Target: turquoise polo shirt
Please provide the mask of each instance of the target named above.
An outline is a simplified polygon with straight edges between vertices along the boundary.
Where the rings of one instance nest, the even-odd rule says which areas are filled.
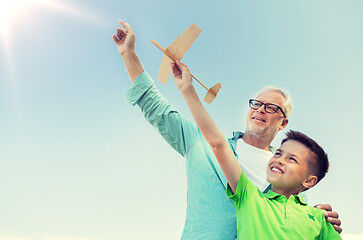
[[[301,196],[297,195],[291,195],[288,200],[284,195],[278,194],[270,190],[268,193],[263,193],[248,179],[246,175],[242,172],[241,176],[237,185],[236,191],[234,195],[228,184],[227,189],[227,196],[232,200],[235,207],[237,218],[237,239],[263,239],[276,240],[287,239],[300,240],[327,239],[332,240],[341,238],[339,234],[329,222],[327,222],[323,214],[324,210],[317,209],[309,206],[305,203]]]
[[[185,158],[187,185],[187,206],[185,223],[181,239],[188,239],[194,240],[198,239],[219,240],[235,240],[237,235],[236,220],[236,215],[232,201],[226,197],[226,192],[227,182],[221,169],[209,145],[204,138],[196,124],[182,116],[162,95],[156,87],[148,73],[144,71],[135,81],[126,93],[127,100],[130,104],[139,106],[146,120],[156,129],[169,145]],[[176,159],[170,159],[171,162]],[[142,152],[142,146],[140,148]]]

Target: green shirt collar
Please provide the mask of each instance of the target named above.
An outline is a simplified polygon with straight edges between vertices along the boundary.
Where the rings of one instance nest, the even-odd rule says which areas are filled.
[[[268,191],[268,192],[264,194],[265,196],[266,197],[270,199],[274,199],[278,201],[279,202],[284,202],[288,201],[285,196],[279,194],[271,190]],[[307,204],[303,199],[301,196],[297,195],[291,195],[289,199],[290,201],[294,201],[295,203],[303,205],[307,205]]]

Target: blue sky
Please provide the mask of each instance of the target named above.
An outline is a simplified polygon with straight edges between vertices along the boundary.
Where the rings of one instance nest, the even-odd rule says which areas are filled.
[[[136,48],[145,69],[156,79],[162,54],[149,40],[154,39],[166,47],[193,22],[203,30],[182,60],[207,87],[221,81],[222,87],[216,101],[205,107],[228,138],[234,130],[244,130],[248,99],[263,86],[272,85],[288,89],[292,95],[293,109],[287,129],[302,131],[318,141],[327,151],[330,158],[331,168],[325,179],[307,193],[310,204],[329,203],[339,212],[343,230],[343,239],[362,239],[360,202],[363,196],[360,181],[363,165],[360,155],[363,111],[361,95],[363,70],[363,2],[358,0],[286,1],[165,1],[117,1],[51,0],[46,4],[33,0],[17,9],[0,31],[0,225],[0,240],[103,240],[126,239],[179,239],[183,227],[186,204],[186,182],[184,159],[174,152],[143,118],[138,108],[127,104],[124,94],[131,84],[122,61],[111,38],[118,26],[118,19],[124,19],[133,27],[137,38]],[[160,90],[182,114],[191,119],[191,114],[171,79],[165,85],[155,82]],[[195,84],[200,97],[204,97],[205,89]],[[284,135],[282,131],[272,145],[277,146]]]

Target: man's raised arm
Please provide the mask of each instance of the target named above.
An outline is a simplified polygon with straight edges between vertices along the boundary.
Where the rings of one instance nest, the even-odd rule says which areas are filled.
[[[117,46],[119,52],[122,57],[131,81],[133,83],[140,74],[144,72],[144,70],[135,50],[135,45],[136,39],[133,30],[129,24],[119,19],[119,22],[123,29],[119,27],[116,30],[116,34],[112,36],[113,39]]]
[[[132,105],[138,105],[147,121],[158,130],[161,135],[167,142],[171,146],[183,156],[194,146],[195,141],[198,141],[199,137],[195,134],[199,132],[196,124],[184,118],[162,95],[154,84],[154,82],[149,74],[144,69],[137,55],[135,47],[136,38],[133,30],[129,24],[121,20],[118,20],[122,27],[118,27],[115,34],[112,37],[123,60],[132,84],[132,86],[127,90],[126,95],[127,101]]]

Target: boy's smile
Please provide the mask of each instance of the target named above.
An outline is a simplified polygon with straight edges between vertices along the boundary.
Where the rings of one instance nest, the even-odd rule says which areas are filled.
[[[275,173],[283,174],[284,173],[281,168],[280,168],[276,166],[272,166],[271,169],[272,172],[277,172]]]
[[[269,162],[267,169],[267,179],[272,185],[272,190],[280,194],[285,195],[295,195],[302,191],[308,187],[303,183],[309,178],[310,174],[308,168],[308,162],[311,157],[312,152],[303,144],[294,140],[289,140],[281,145]]]

